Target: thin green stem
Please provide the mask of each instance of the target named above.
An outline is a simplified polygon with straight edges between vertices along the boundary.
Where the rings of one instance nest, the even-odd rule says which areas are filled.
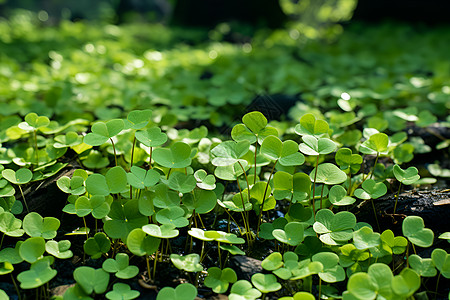
[[[319,278],[319,286],[318,291],[319,295],[318,299],[321,299],[321,295],[322,281],[320,277]]]
[[[273,166],[268,180],[266,184],[265,190],[263,196],[262,202],[258,219],[257,234],[256,232],[257,237],[259,233],[260,224],[261,225],[263,210],[266,196],[269,185],[271,179],[276,165],[278,161],[279,160],[276,160]]]
[[[379,155],[380,154],[378,151],[377,153],[373,169],[371,171],[370,178],[372,178],[374,173],[374,171],[376,167],[378,161]]]
[[[133,166],[134,155],[134,151],[136,142],[136,137],[134,137],[132,147],[131,155],[130,168]]]
[[[439,281],[441,276],[441,272],[439,272],[439,274],[437,278],[435,293],[435,300],[436,300],[438,295],[438,291]]]
[[[153,268],[153,272],[152,277],[155,278],[156,278],[156,269],[158,258],[158,254],[159,250],[156,250],[154,262]]]
[[[315,207],[315,190],[316,184],[317,172],[319,161],[319,155],[317,155],[315,171],[313,185],[312,202],[313,212],[314,220],[315,222],[315,212],[316,214]]]
[[[151,281],[150,265],[149,259],[149,255],[146,255],[146,260],[147,270],[149,281]]]
[[[258,139],[255,143],[255,148],[254,163],[254,180],[253,184],[257,183],[256,182],[256,174],[257,176],[256,167],[257,153]]]
[[[115,146],[115,145],[112,138],[109,138],[111,142],[113,149],[115,161],[115,165],[118,166],[117,157]]]
[[[168,175],[167,173],[166,179],[168,179],[172,170],[172,168],[169,168]]]
[[[152,169],[152,163],[151,165],[152,157],[153,147],[150,147],[149,154],[149,169]]]
[[[84,216],[81,218],[83,218],[84,228],[85,226],[85,231],[87,239],[89,239],[88,229],[87,226],[86,221]]]
[[[220,246],[220,242],[218,242],[218,257],[220,265],[221,270],[223,268],[221,255]]]
[[[241,211],[244,224],[244,227],[246,232],[247,240],[249,243],[248,232],[249,234],[248,217],[245,210],[245,205],[241,188],[239,184],[238,178],[237,180],[236,178],[237,185],[239,190],[242,203],[242,207],[243,211],[242,212]]]
[[[35,152],[35,156],[36,166],[40,165],[39,164],[39,156],[38,152],[37,137],[37,130],[34,130],[34,140]]]
[[[347,193],[350,197],[351,195],[351,186],[352,188],[351,179],[351,172],[350,170],[348,177],[348,188]]]
[[[396,197],[396,201],[395,202],[393,214],[397,213],[396,212],[396,209],[399,196],[402,185],[402,183],[400,182],[398,190]]]
[[[324,208],[323,207],[323,195],[325,184],[323,184],[322,187],[320,199],[320,209]]]
[[[18,185],[22,198],[28,213],[29,213],[29,209],[23,193],[23,191],[21,187],[21,185]]]
[[[232,216],[230,212],[229,212],[226,208],[225,211],[238,227],[238,229],[241,235],[243,235],[243,234],[240,227],[237,222]],[[230,224],[230,222],[228,222],[228,227]],[[228,232],[230,231],[229,229]]]
[[[248,194],[248,198],[249,200],[251,199],[250,194],[250,188],[248,178],[245,170],[240,161],[238,161],[238,163],[240,166],[243,172],[247,185]]]
[[[18,296],[18,299],[20,300],[22,299],[19,288],[18,287],[13,275],[11,274],[13,273],[10,273],[11,279],[12,281]]]
[[[5,235],[5,233],[3,233],[0,243],[0,249],[1,249]]]
[[[370,199],[373,209],[374,215],[377,225],[377,226],[379,232],[381,231],[379,223],[377,216],[377,215],[373,199]]]

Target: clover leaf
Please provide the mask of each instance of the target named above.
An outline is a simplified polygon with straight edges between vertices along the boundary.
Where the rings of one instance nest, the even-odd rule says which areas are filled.
[[[277,282],[277,281],[276,277],[272,274],[267,274],[257,273],[253,275],[252,274],[251,281],[256,288],[263,293],[267,293],[277,291],[281,288],[281,284]]]
[[[304,237],[304,227],[302,223],[298,222],[290,222],[284,226],[284,229],[275,229],[272,231],[272,235],[279,241],[286,244],[293,246],[297,246],[298,245],[303,241]]]
[[[310,135],[306,135],[302,137],[303,141],[304,142],[299,145],[299,150],[304,154],[314,156],[323,155],[331,153],[336,150],[337,146],[333,141],[327,138],[318,138],[314,136]]]
[[[148,109],[144,110],[134,110],[129,112],[125,121],[125,126],[126,128],[137,129],[141,129],[145,127],[150,121],[152,114],[152,110]]]
[[[363,250],[379,246],[381,243],[380,233],[374,232],[373,231],[370,227],[364,226],[358,230],[353,232],[353,243],[356,248],[360,250]]]
[[[45,247],[46,252],[60,259],[66,259],[72,257],[73,255],[72,251],[70,249],[71,244],[69,240],[67,240],[57,241],[51,240],[46,242]]]
[[[342,206],[349,205],[353,204],[356,200],[355,198],[348,196],[347,197],[347,192],[343,186],[339,185],[335,185],[330,189],[329,194],[329,200],[333,205],[338,206]]]
[[[158,148],[153,151],[153,158],[155,162],[164,167],[169,168],[183,168],[188,167],[191,163],[191,149],[189,145],[185,143],[181,142],[176,142],[169,147],[171,148]]]
[[[75,209],[76,213],[79,217],[83,217],[91,213],[93,217],[97,219],[101,219],[105,217],[110,211],[110,205],[106,201],[105,197],[101,195],[94,195],[90,198],[82,196],[77,199],[75,203]]]
[[[85,183],[87,192],[92,195],[99,195],[108,196],[111,192],[111,194],[115,194],[120,193],[127,190],[127,175],[124,169],[120,166],[116,166],[108,170],[105,175],[95,173],[91,175],[86,179]]]
[[[206,171],[202,169],[198,169],[194,174],[194,176],[197,182],[197,186],[202,189],[207,190],[213,190],[217,187],[215,183],[216,181],[214,176],[210,174],[208,175]]]
[[[40,237],[31,237],[24,241],[19,249],[19,253],[22,258],[26,261],[30,263],[34,263],[35,262],[41,258],[45,251],[45,242],[44,238]]]
[[[54,257],[48,256],[36,261],[32,263],[29,270],[21,272],[17,276],[17,278],[21,284],[19,285],[23,289],[31,289],[39,287],[50,281],[52,279],[57,275],[57,271],[50,268],[54,261]]]
[[[260,152],[266,157],[271,160],[278,161],[281,165],[286,166],[294,166],[303,164],[305,160],[304,156],[298,150],[298,144],[292,140],[288,140],[283,143],[277,136],[268,136],[262,141]]]
[[[403,253],[406,249],[408,242],[406,238],[402,236],[399,236],[395,237],[393,232],[390,230],[385,230],[380,236],[383,246],[384,249],[388,248],[390,253],[399,254]]]
[[[77,146],[83,142],[83,137],[78,135],[77,133],[73,131],[69,131],[64,135],[59,135],[54,138],[55,142],[53,145],[54,148],[64,148]]]
[[[339,184],[343,182],[347,179],[347,175],[335,165],[331,163],[321,163],[317,168],[317,175],[316,172],[316,168],[315,168],[311,171],[310,176],[310,177],[312,181],[315,176],[315,182],[318,183],[323,183],[329,185]]]
[[[85,143],[91,146],[99,146],[103,144],[111,138],[115,136],[121,132],[124,128],[124,121],[121,119],[113,119],[106,122],[97,122],[92,125],[91,130],[92,132],[87,134],[84,138],[84,143]]]
[[[37,114],[33,112],[27,114],[24,118],[25,122],[20,123],[18,126],[21,129],[28,131],[34,131],[43,127],[49,126],[50,122],[50,121],[48,117],[44,116],[40,116]]]
[[[327,122],[323,120],[316,120],[315,116],[309,113],[302,116],[299,123],[295,127],[295,132],[298,134],[303,136],[308,135],[319,137],[321,137],[327,134],[329,129],[329,126]]]
[[[148,223],[148,218],[140,213],[138,205],[138,200],[132,199],[134,200],[129,200],[125,203],[123,205],[117,202],[112,202],[110,211],[108,215],[110,218],[104,224],[104,231],[109,237],[114,238],[121,238],[124,242],[128,235],[132,230],[136,228],[140,228]]]
[[[106,291],[110,278],[109,274],[102,269],[95,269],[91,267],[86,266],[82,266],[75,269],[73,273],[74,278],[76,281],[82,288],[87,295],[89,295],[93,292],[97,294],[102,294]]]
[[[20,170],[15,171],[11,169],[6,169],[2,171],[2,175],[5,179],[14,184],[19,185],[25,184],[29,182],[32,178],[33,174],[30,170],[25,168],[18,169]]]
[[[83,246],[84,250],[85,253],[89,255],[94,259],[100,258],[102,254],[103,254],[107,253],[110,249],[111,248],[111,244],[110,240],[105,233],[101,232],[97,232],[94,236],[87,239]]]
[[[445,278],[450,278],[450,254],[449,254],[444,250],[439,248],[435,248],[437,249],[434,249],[431,255],[431,258],[433,263],[440,272]]]
[[[283,171],[279,171],[274,174],[273,181],[274,189],[273,194],[275,199],[279,200],[287,198],[292,200],[293,203],[309,199],[309,195],[311,190],[311,179],[307,174],[303,173],[296,173],[293,175]]]
[[[183,256],[176,254],[172,254],[171,253],[170,258],[173,264],[179,269],[184,270],[188,272],[198,272],[203,270],[203,268],[201,264],[200,263],[200,256],[196,253],[191,253],[193,254],[188,254],[184,256]]]
[[[160,128],[158,127],[151,127],[146,130],[138,131],[135,134],[137,140],[143,144],[148,147],[155,147],[159,146],[163,144],[167,141],[168,138],[166,134],[162,132]]]
[[[437,271],[433,262],[431,258],[422,258],[415,254],[413,254],[408,256],[408,262],[411,268],[417,272],[420,276],[425,277],[432,277],[436,276],[437,272]]]
[[[168,223],[170,224],[164,224],[160,226],[159,226],[155,224],[148,224],[144,226],[142,226],[142,230],[149,235],[154,237],[161,238],[173,238],[177,236],[178,236],[179,232],[176,228],[172,223]]]
[[[316,214],[316,221],[313,225],[313,228],[316,233],[320,234],[320,240],[324,243],[328,245],[339,245],[339,244],[349,240],[353,237],[352,230],[356,224],[356,217],[352,213],[345,211],[339,212],[335,215],[330,209],[320,209]]]
[[[135,290],[131,290],[131,288],[128,284],[122,283],[115,283],[113,286],[113,290],[108,292],[106,295],[106,298],[112,300],[128,300],[137,298],[140,294],[140,292]]]
[[[360,152],[364,154],[378,154],[387,152],[388,149],[389,139],[387,135],[383,133],[375,133],[370,136],[367,140],[362,143],[359,149]]]
[[[390,269],[386,264],[378,263],[373,263],[368,269],[367,273],[363,272],[359,272],[352,275],[349,279],[347,283],[347,288],[351,295],[359,299],[375,299],[379,295],[378,297],[382,297],[388,299],[392,297],[392,291],[391,284],[393,277],[392,271]]]
[[[52,217],[46,217],[44,218],[35,212],[31,212],[24,217],[23,222],[23,228],[28,235],[32,237],[42,237],[46,239],[52,239],[56,236],[60,223],[59,219]]]
[[[211,150],[212,157],[211,163],[216,166],[221,166],[223,167],[233,165],[238,162],[243,163],[247,163],[242,157],[249,151],[250,143],[246,140],[238,142],[230,141],[226,141],[221,143],[212,149]]]
[[[105,260],[102,265],[103,270],[109,273],[114,273],[117,278],[124,279],[129,279],[135,277],[139,273],[139,269],[137,266],[129,265],[129,258],[127,254],[123,253],[117,253],[115,259],[110,258]]]
[[[241,161],[233,163],[235,164],[224,166],[219,166],[215,169],[214,174],[217,178],[224,180],[228,180],[230,181],[235,180],[250,168],[247,161]]]
[[[335,157],[336,163],[340,166],[341,170],[346,171],[344,172],[354,174],[358,172],[360,168],[363,161],[362,157],[358,154],[352,154],[352,153],[351,149],[347,148],[340,148],[336,153]]]
[[[262,223],[260,227],[259,236],[260,237],[269,240],[275,239],[275,238],[272,233],[273,233],[273,230],[278,229],[284,229],[285,226],[288,222],[286,218],[282,217],[276,219],[271,223]]]
[[[421,178],[419,174],[418,176],[418,172],[417,168],[413,167],[409,167],[408,169],[404,170],[398,165],[396,163],[393,168],[393,172],[396,179],[402,183],[406,185],[408,185],[412,184]]]
[[[160,174],[156,171],[154,169],[146,170],[137,166],[132,166],[129,173],[126,174],[128,183],[129,184],[133,187],[138,189],[142,189],[147,188],[153,186],[158,182],[160,178]]]
[[[23,243],[23,241],[19,241],[15,244],[15,248],[5,248],[0,251],[0,262],[8,262],[12,264],[17,264],[23,262],[24,259],[20,256],[20,252],[19,250],[21,246]]]
[[[395,294],[395,296],[399,296],[403,298],[408,298],[412,296],[419,288],[421,284],[421,279],[419,275],[412,269],[408,268],[404,268],[399,275],[394,276],[392,280],[391,286],[392,290]]]
[[[280,252],[273,252],[264,259],[261,263],[262,268],[269,271],[273,271],[278,269],[282,267],[283,265],[283,257]]]
[[[229,284],[237,281],[237,276],[234,270],[230,268],[226,268],[222,270],[217,267],[211,267],[207,270],[208,274],[204,281],[205,286],[210,288],[216,293],[224,293],[228,290]]]
[[[386,185],[382,182],[376,182],[375,180],[371,179],[366,179],[362,184],[362,189],[360,188],[356,189],[354,193],[356,197],[367,200],[372,199],[376,199],[386,194],[387,190],[387,189]]]
[[[151,236],[147,235],[141,228],[136,228],[129,233],[127,239],[126,244],[129,250],[134,254],[139,256],[150,255],[154,253],[159,247],[161,239]]]
[[[84,184],[84,178],[80,176],[72,176],[72,178],[70,178],[66,176],[61,176],[57,181],[57,187],[65,193],[75,195],[80,195],[84,194],[86,190]]]
[[[197,183],[195,177],[191,174],[186,174],[179,172],[173,172],[170,176],[168,181],[167,182],[168,186],[172,189],[181,193],[188,193],[192,191],[196,186]]]
[[[6,235],[14,237],[19,237],[23,235],[25,230],[21,229],[22,225],[22,221],[19,219],[15,218],[15,217],[12,213],[8,212],[4,212],[0,214],[0,231],[4,233]]]
[[[321,252],[312,256],[312,262],[320,262],[324,268],[318,274],[321,279],[326,282],[331,283],[342,281],[345,279],[345,272],[343,268],[339,265],[339,258],[337,254],[330,252]]]
[[[253,288],[252,284],[248,281],[246,280],[239,280],[234,283],[231,288],[229,298],[231,300],[239,300],[243,299],[250,300],[254,300],[258,298],[262,295],[261,292],[257,289]]]
[[[194,300],[198,293],[197,288],[193,285],[189,283],[183,283],[179,285],[175,288],[175,289],[171,287],[165,287],[160,290],[157,295],[156,300],[164,300],[168,299],[177,300]]]
[[[170,224],[176,227],[184,227],[189,225],[189,222],[185,216],[185,212],[183,208],[177,206],[171,207],[165,208],[161,210],[156,214],[156,221],[164,225],[165,224]]]
[[[404,236],[412,243],[418,246],[423,247],[430,247],[433,243],[434,237],[434,233],[431,229],[425,228],[424,222],[422,218],[418,216],[408,216],[403,220],[402,227],[402,231]]]
[[[205,190],[195,189],[193,193],[187,194],[183,197],[182,201],[185,206],[199,214],[204,214],[209,212],[215,208],[217,201],[217,197],[214,191],[209,190]]]
[[[109,165],[110,163],[108,158],[102,155],[102,153],[96,150],[91,150],[88,155],[85,159],[81,159],[84,166],[90,169],[101,169]]]

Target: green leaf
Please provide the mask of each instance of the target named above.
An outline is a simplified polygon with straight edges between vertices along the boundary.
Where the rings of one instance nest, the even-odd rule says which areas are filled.
[[[229,284],[237,281],[237,276],[234,270],[230,268],[226,268],[222,270],[216,267],[212,267],[207,270],[208,274],[204,281],[204,285],[212,289],[216,293],[224,293],[228,290]]]
[[[209,176],[206,171],[202,169],[198,169],[194,174],[194,176],[197,182],[197,186],[202,189],[207,190],[214,190],[216,187],[216,183],[215,185],[216,180],[214,176],[214,175],[209,174]]]
[[[295,132],[300,135],[304,136],[305,135],[310,135],[319,137],[323,136],[328,133],[329,127],[328,123],[326,121],[322,120],[316,120],[316,119],[313,114],[306,114],[301,117],[300,122],[300,123],[295,126]]]
[[[75,207],[76,213],[79,217],[82,217],[92,213],[92,216],[97,219],[101,219],[105,217],[109,213],[110,209],[109,205],[106,201],[105,197],[101,195],[95,195],[89,198],[82,196],[77,199],[75,203]]]
[[[107,171],[105,175],[106,181],[109,188],[109,192],[112,194],[116,194],[125,191],[127,188],[127,176],[125,170],[120,166],[115,166]]]
[[[277,282],[277,281],[276,277],[272,274],[265,274],[257,273],[253,275],[252,274],[251,280],[253,284],[257,289],[263,293],[267,293],[277,291],[281,288],[281,284]]]
[[[140,294],[140,292],[135,290],[131,290],[131,288],[128,284],[122,283],[115,283],[113,286],[113,290],[108,292],[106,295],[106,298],[112,300],[126,300],[138,298]]]
[[[177,236],[178,236],[179,232],[173,224],[164,224],[160,226],[159,226],[155,224],[148,224],[144,226],[142,226],[142,230],[149,235],[154,237],[161,238],[173,238]]]
[[[137,166],[132,166],[129,173],[126,174],[127,176],[128,183],[133,187],[138,189],[142,189],[153,186],[158,182],[160,178],[160,174],[156,171],[154,169],[146,170]]]
[[[32,178],[33,176],[32,172],[28,169],[24,168],[22,168],[16,171],[10,169],[6,169],[2,171],[2,176],[11,183],[19,185],[28,183]]]
[[[37,129],[48,126],[50,122],[49,118],[45,116],[39,116],[35,113],[33,112],[27,114],[24,119],[26,123],[26,126],[23,122],[19,124],[19,128],[29,131],[37,130]],[[30,127],[26,127],[27,124]]]
[[[356,174],[359,170],[363,161],[362,157],[358,154],[352,154],[352,153],[351,149],[347,148],[340,148],[336,153],[335,157],[336,163],[340,166],[341,170],[349,170],[352,174]]]
[[[415,254],[413,254],[408,256],[408,262],[411,268],[415,270],[420,276],[425,277],[432,277],[436,276],[437,272],[434,263],[433,263],[431,258],[422,258]]]
[[[66,176],[61,176],[57,181],[57,187],[65,193],[75,195],[80,195],[84,194],[86,190],[84,184],[84,178],[79,176],[74,176],[70,178]]]
[[[22,225],[22,221],[19,219],[15,218],[15,217],[12,213],[8,212],[4,212],[0,214],[0,231],[4,233],[6,235],[14,237],[19,237],[23,235],[25,230],[21,229]]]
[[[165,287],[161,289],[157,295],[156,300],[164,300],[168,299],[177,300],[194,300],[197,295],[197,288],[193,285],[189,283],[183,283],[179,285],[175,288],[175,289],[171,287]]]
[[[329,194],[329,200],[333,205],[338,206],[342,206],[354,204],[353,203],[357,200],[352,197],[348,196],[347,197],[347,192],[343,186],[339,185],[335,185],[330,189]]]
[[[339,212],[335,215],[330,209],[320,209],[316,214],[316,222],[313,224],[313,228],[316,233],[320,234],[320,240],[324,243],[328,245],[338,245],[343,242],[350,240],[353,236],[352,231],[356,224],[356,217],[352,213],[345,211]]]
[[[59,135],[54,138],[55,142],[53,145],[54,148],[64,148],[77,146],[83,142],[83,137],[78,135],[77,133],[73,131],[69,131],[64,135]]]
[[[445,278],[450,278],[450,255],[444,250],[439,248],[435,248],[437,249],[434,249],[431,255],[431,258],[433,263],[440,272]]]
[[[99,151],[95,150],[91,150],[88,155],[86,159],[82,160],[83,165],[91,169],[100,169],[105,167],[109,165],[110,162],[109,162],[108,158],[103,156]]]
[[[402,231],[404,236],[412,243],[418,246],[423,247],[430,247],[433,243],[434,238],[434,234],[432,230],[425,227],[424,222],[422,218],[418,216],[408,216],[403,220],[402,227]]]
[[[393,168],[393,172],[396,179],[406,185],[408,185],[412,184],[418,180],[421,178],[418,174],[418,169],[414,167],[410,167],[404,171],[399,165],[395,164]]]
[[[331,283],[337,282],[345,280],[345,272],[343,268],[339,264],[338,266],[339,259],[338,255],[334,253],[330,252],[322,252],[316,254],[312,256],[312,262],[320,262],[324,269],[320,272],[318,274],[321,279],[326,282]]]
[[[106,220],[103,227],[106,234],[111,238],[120,238],[124,241],[126,240],[128,235],[132,230],[136,228],[140,228],[148,223],[148,218],[139,212],[139,204],[138,200],[134,199],[133,200],[129,200],[125,203],[123,205],[116,201],[111,204],[110,212],[108,215],[111,219]]]
[[[381,243],[380,233],[375,232],[370,228],[366,226],[365,226],[354,232],[353,233],[353,243],[356,248],[360,250],[363,250],[379,246]]]
[[[169,187],[170,188],[181,193],[188,193],[190,192],[196,187],[197,183],[194,176],[191,174],[186,174],[179,172],[173,172],[170,176],[170,177],[167,183]]]
[[[51,269],[50,265],[54,263],[54,257],[45,257],[35,262],[30,266],[30,270],[24,271],[17,275],[17,280],[21,283],[20,286],[23,289],[33,289],[41,286],[48,282],[52,279],[57,275],[57,271],[52,269]]]
[[[337,146],[333,141],[327,138],[318,138],[314,136],[310,135],[306,135],[302,137],[302,138],[304,142],[299,145],[299,150],[303,153],[307,155],[317,156],[322,154],[323,155],[331,153],[336,150]]]
[[[148,147],[155,147],[159,146],[163,144],[167,141],[168,138],[166,134],[162,132],[160,128],[158,127],[152,127],[142,131],[137,131],[135,134],[137,140],[143,144]]]
[[[57,241],[59,242],[52,240],[46,242],[45,247],[46,252],[60,259],[66,259],[72,257],[73,255],[72,251],[68,249],[70,249],[71,244],[69,240],[65,240]]]
[[[181,142],[177,142],[172,144],[169,149],[165,148],[158,148],[153,151],[153,158],[155,162],[164,167],[169,168],[183,168],[188,167],[191,163],[191,159],[190,155],[191,153],[191,149],[189,145],[185,143]]]
[[[140,129],[144,127],[150,122],[152,114],[152,110],[148,109],[144,110],[134,110],[129,112],[127,116],[127,120],[129,124],[125,124],[127,128],[138,129]]]
[[[104,176],[100,174],[92,174],[86,179],[85,183],[87,192],[92,195],[97,195],[108,196],[110,193],[109,187],[106,180],[105,176]]]
[[[372,154],[383,153],[387,151],[388,149],[389,139],[387,135],[383,133],[376,133],[372,135],[371,135],[368,140],[364,141],[361,145],[359,149],[359,151],[365,154]]]
[[[189,222],[185,216],[185,211],[181,207],[173,206],[175,207],[171,207],[165,208],[161,210],[156,214],[156,221],[164,225],[165,224],[170,224],[176,227],[184,227],[189,225]]]
[[[258,298],[262,295],[260,291],[254,288],[253,287],[251,283],[246,280],[240,280],[236,282],[235,282],[231,288],[229,298],[231,300],[243,300],[241,299],[250,300],[254,300]]]
[[[391,286],[394,293],[399,296],[404,298],[408,298],[412,296],[419,288],[421,284],[421,280],[419,275],[412,269],[408,268],[404,268],[399,275],[394,276],[392,280]]]
[[[366,179],[362,184],[362,188],[364,189],[356,189],[354,193],[356,197],[367,200],[370,199],[376,199],[386,194],[387,190],[387,189],[386,185],[382,182],[376,182],[375,180],[371,179]]]
[[[89,295],[93,292],[96,294],[102,294],[106,291],[110,278],[109,274],[102,269],[95,269],[91,267],[81,266],[76,269],[73,273],[74,278],[80,286],[81,286],[85,293]]]
[[[111,243],[109,239],[106,234],[102,232],[98,232],[92,237],[86,240],[85,244],[83,246],[84,250],[87,255],[89,255],[94,259],[100,258],[102,254],[106,253],[109,251],[111,247]]]
[[[24,217],[23,224],[23,228],[28,235],[32,237],[42,237],[46,239],[52,239],[57,236],[57,231],[60,225],[60,221],[56,218],[52,217],[48,217],[42,218],[39,214],[35,212],[31,212]]]
[[[282,267],[283,265],[283,258],[280,252],[273,252],[264,259],[261,263],[262,268],[269,271],[273,271],[278,269]]]
[[[217,201],[217,197],[214,191],[206,190],[195,189],[193,194],[187,194],[183,197],[182,201],[185,206],[199,214],[204,214],[209,212],[215,208]]]
[[[20,256],[26,261],[30,263],[34,263],[35,262],[39,259],[41,258],[45,251],[45,242],[44,238],[40,237],[31,237],[24,241],[19,249]]]
[[[127,238],[126,244],[129,250],[134,254],[140,256],[148,255],[152,255],[159,247],[161,239],[155,237],[149,236],[140,228],[136,228],[130,232]]]
[[[184,256],[183,256],[176,254],[172,254],[171,253],[170,258],[175,267],[179,269],[184,270],[188,272],[199,272],[203,270],[203,268],[201,264],[200,263],[200,256],[196,253],[191,253],[193,254],[188,254]]]
[[[301,165],[304,163],[305,159],[304,155],[299,152],[298,153],[299,148],[298,144],[294,141],[290,140],[287,140],[283,142],[283,146],[282,148],[281,155],[278,161],[280,165],[285,166],[296,166]]]
[[[102,265],[103,270],[109,273],[114,273],[117,278],[124,279],[129,279],[135,277],[139,272],[139,268],[136,266],[129,266],[129,258],[127,254],[123,253],[117,253],[115,259],[110,258],[105,260]]]
[[[304,227],[302,223],[298,222],[289,222],[289,223],[285,225],[284,229],[277,229],[273,230],[272,234],[277,240],[281,242],[292,246],[296,246],[298,245],[303,241],[304,237]]]
[[[347,286],[348,291],[355,297],[362,300],[369,299],[374,299],[378,296],[389,300],[392,296],[391,282],[393,278],[393,274],[389,267],[385,264],[379,263],[375,263],[370,266],[367,273],[361,272],[356,273],[351,276],[348,281]]]
[[[211,150],[212,157],[211,163],[216,166],[228,166],[233,165],[238,162],[245,163],[247,162],[243,159],[240,159],[249,151],[250,143],[244,140],[239,142],[229,141],[222,142]]]
[[[335,165],[330,163],[321,163],[317,168],[317,177],[316,174],[316,168],[313,169],[310,174],[311,181],[313,181],[315,176],[316,176],[316,183],[323,183],[328,185],[332,185],[339,184],[343,182],[347,179],[347,175]]]
[[[260,112],[258,111],[254,111],[244,115],[242,119],[243,123],[255,134],[257,134],[264,129],[267,125],[267,121],[266,117]]]

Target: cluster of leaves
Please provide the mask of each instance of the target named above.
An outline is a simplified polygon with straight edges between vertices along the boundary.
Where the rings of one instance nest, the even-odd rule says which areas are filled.
[[[271,126],[263,114],[256,111],[244,115],[242,122],[233,127],[230,140],[210,139],[206,127],[190,130],[164,130],[152,121],[152,110],[133,110],[126,118],[94,122],[84,137],[68,127],[53,126],[48,118],[30,112],[19,125],[18,139],[28,141],[27,156],[9,162],[10,169],[2,169],[3,194],[1,203],[0,230],[3,235],[18,239],[15,245],[0,250],[1,274],[12,274],[15,265],[24,261],[30,264],[29,270],[16,274],[21,289],[40,289],[36,294],[47,295],[46,285],[58,272],[52,267],[56,259],[66,259],[72,256],[70,240],[56,238],[60,223],[58,219],[29,212],[21,219],[23,207],[29,209],[21,186],[49,177],[65,165],[57,161],[69,149],[74,150],[85,169],[77,169],[71,177],[60,177],[56,185],[69,196],[63,211],[81,218],[85,227],[74,229],[73,233],[87,236],[83,246],[85,255],[103,261],[101,269],[83,266],[74,269],[73,278],[77,283],[64,294],[63,299],[91,298],[103,294],[109,299],[134,299],[140,295],[125,282],[145,271],[130,263],[130,254],[145,262],[148,280],[157,280],[157,266],[168,256],[173,265],[184,272],[196,273],[196,280],[174,288],[166,287],[159,291],[158,298],[195,299],[199,275],[206,269],[203,264],[206,252],[192,253],[195,245],[217,249],[218,263],[209,267],[202,284],[217,293],[227,293],[230,299],[254,299],[286,288],[290,295],[282,299],[307,299],[312,297],[313,283],[318,280],[318,292],[328,296],[341,295],[346,299],[374,299],[380,294],[386,299],[408,299],[421,288],[421,277],[450,276],[450,256],[444,249],[434,248],[430,258],[410,254],[410,248],[432,246],[435,233],[425,227],[421,217],[409,216],[402,221],[403,236],[395,236],[390,229],[377,233],[370,224],[359,222],[350,210],[361,201],[372,201],[386,194],[388,181],[395,179],[404,185],[410,185],[421,179],[415,166],[404,169],[397,163],[381,169],[378,157],[395,158],[395,150],[401,143],[398,136],[389,136],[373,128],[365,128],[363,138],[352,148],[343,147],[332,139],[333,132],[328,123],[309,114],[303,115],[294,129],[297,138],[282,140],[277,129]],[[271,273],[254,273],[250,281],[238,279],[235,271],[225,265],[230,255],[247,255],[257,241],[273,241],[274,251],[262,261],[262,267]],[[189,252],[171,253],[171,240],[181,236],[180,228],[187,228]],[[212,213],[215,218],[228,218],[229,227],[224,231],[203,220]],[[401,271],[388,267],[395,258],[402,261]],[[362,163],[375,160],[373,167],[364,172],[360,170]],[[332,284],[346,280],[348,290],[340,290]],[[122,280],[110,287],[111,276]],[[19,189],[22,201],[15,198],[15,186]],[[96,228],[88,228],[86,218],[94,222]],[[439,236],[448,240],[448,232]],[[233,193],[224,186],[235,187]],[[275,218],[277,211],[284,216]],[[328,284],[322,288],[322,281]]]

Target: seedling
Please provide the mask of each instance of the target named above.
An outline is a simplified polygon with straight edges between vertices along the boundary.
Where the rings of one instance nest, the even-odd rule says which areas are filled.
[[[54,257],[48,256],[43,258],[32,263],[28,271],[24,271],[18,274],[17,278],[21,284],[19,285],[23,289],[31,289],[39,287],[50,281],[52,279],[57,275],[57,271],[50,267],[54,261]]]
[[[370,227],[364,226],[358,230],[353,232],[353,243],[356,248],[360,250],[365,250],[371,248],[378,247],[381,243],[380,233],[373,232],[373,231]]]
[[[107,293],[106,294],[106,298],[112,300],[127,300],[134,299],[139,297],[140,293],[139,291],[133,290],[131,288],[128,284],[122,283],[115,283],[113,286],[113,290]]]
[[[110,279],[110,275],[102,269],[95,269],[91,267],[83,266],[74,270],[73,276],[76,281],[87,295],[89,295],[93,293],[98,294],[103,294],[106,290]]]
[[[146,256],[147,269],[147,273],[150,281],[151,279],[149,256],[157,251],[162,239],[147,235],[142,229],[136,228],[129,233],[126,242],[128,249],[134,254],[140,256]],[[156,263],[156,257],[155,260]]]
[[[2,245],[5,234],[6,235],[14,237],[19,237],[23,235],[25,230],[21,229],[22,225],[22,221],[20,219],[16,219],[12,213],[8,212],[4,212],[0,214],[0,231],[3,232],[2,238],[0,243],[0,247]]]
[[[431,229],[425,228],[424,222],[422,218],[418,216],[408,216],[403,220],[402,227],[402,231],[404,236],[414,245],[422,247],[429,247],[432,245],[434,238],[434,233]]]
[[[102,254],[106,254],[111,248],[111,243],[109,239],[106,235],[106,234],[102,232],[99,232],[94,235],[94,237],[88,238],[83,246],[85,253],[89,255],[94,259],[100,258]]]
[[[71,242],[67,240],[57,241],[51,240],[46,242],[45,247],[46,252],[60,259],[67,259],[72,257],[74,253],[70,250]]]
[[[290,222],[284,226],[284,229],[275,229],[272,231],[272,235],[279,241],[283,243],[287,244],[291,246],[296,246],[300,244],[303,240],[304,238],[304,227],[302,223],[296,222]]]
[[[276,277],[272,274],[267,274],[257,273],[253,275],[252,274],[251,280],[252,284],[260,291],[263,293],[262,299],[265,299],[265,294],[279,290],[282,287],[280,283],[278,283]]]
[[[52,217],[48,217],[42,218],[39,214],[35,212],[31,212],[24,217],[23,224],[23,228],[28,235],[32,237],[42,237],[46,239],[52,239],[57,236],[57,231],[60,225],[60,221],[56,218]]]
[[[30,263],[33,263],[40,259],[45,252],[45,242],[44,238],[40,237],[31,237],[24,241],[19,249],[19,253],[22,259]]]
[[[33,145],[34,143],[34,151],[35,159],[34,164],[38,165],[39,163],[39,154],[37,139],[37,131],[49,125],[50,121],[48,117],[44,116],[38,116],[36,113],[32,112],[33,113],[28,113],[24,118],[25,122],[20,123],[18,126],[21,129],[29,132],[33,132],[34,140]]]
[[[320,240],[324,243],[328,245],[339,245],[349,240],[353,237],[352,230],[356,224],[356,217],[352,213],[344,211],[335,214],[331,211],[327,209],[322,209],[317,212],[316,217],[316,221],[313,226],[314,231],[320,235]]]
[[[400,182],[398,191],[396,197],[396,201],[394,207],[394,212],[393,212],[395,215],[399,195],[401,187],[402,184],[409,185],[414,183],[415,182],[420,179],[417,168],[414,167],[410,167],[404,171],[399,165],[395,164],[393,168],[393,172],[396,179]]]
[[[431,258],[422,258],[415,254],[413,254],[408,257],[408,262],[410,267],[414,270],[422,277],[433,277],[437,275],[437,271],[433,262]]]

